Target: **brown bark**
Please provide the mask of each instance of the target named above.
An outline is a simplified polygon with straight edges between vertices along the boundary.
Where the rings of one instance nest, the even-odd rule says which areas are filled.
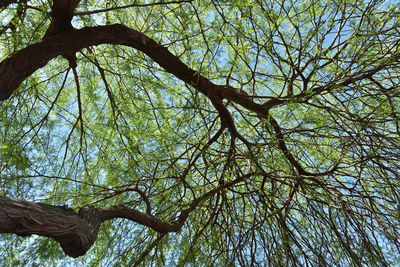
[[[73,257],[77,257],[85,254],[92,245],[96,239],[99,228],[101,222],[98,211],[94,208],[90,207],[82,207],[78,214],[73,210],[69,208],[61,206],[53,206],[41,203],[31,202],[0,196],[0,233],[14,233],[21,236],[27,236],[34,234],[53,238],[59,243],[66,254]]]
[[[6,7],[12,3],[15,3],[19,1],[16,0],[0,0],[0,8]]]
[[[110,25],[108,26],[90,27],[57,35],[46,39],[38,43],[29,46],[11,55],[0,63],[0,101],[8,99],[16,88],[27,78],[38,69],[46,65],[50,60],[71,50],[78,51],[86,47],[103,44],[109,44],[124,45],[132,47],[143,52],[167,71],[188,84],[192,86],[208,97],[214,102],[220,102],[221,99],[227,99],[235,102],[250,110],[262,114],[266,114],[267,107],[252,101],[248,95],[244,94],[239,90],[229,87],[217,85],[213,83],[186,65],[176,56],[171,53],[164,47],[142,33],[121,25]]]
[[[180,231],[191,212],[195,210],[198,205],[216,194],[226,188],[234,185],[250,177],[253,174],[249,174],[217,187],[209,191],[198,198],[194,199],[186,208],[182,210],[176,220],[171,222],[166,222],[159,219],[150,214],[146,213],[120,205],[108,207],[97,208],[90,206],[83,206],[77,214],[73,209],[63,206],[57,206],[15,199],[3,196],[0,196],[0,233],[13,233],[22,236],[27,236],[34,234],[53,238],[59,243],[66,254],[72,257],[78,257],[84,255],[95,242],[102,222],[116,218],[124,218],[138,223],[161,233],[176,232]]]
[[[53,238],[59,243],[66,254],[72,257],[78,257],[84,255],[95,242],[101,223],[104,221],[116,218],[125,218],[139,223],[162,233],[175,232],[179,231],[189,214],[189,211],[183,211],[177,221],[171,223],[162,221],[151,215],[132,209],[127,208],[121,205],[102,208],[96,208],[89,206],[81,207],[78,213],[70,208],[63,206],[54,206],[46,204],[26,201],[0,196],[0,233],[13,233],[22,236],[28,236],[34,234]]]
[[[208,198],[217,191],[215,190],[199,199],[193,202],[188,208],[183,210],[177,220],[173,222],[165,222],[151,215],[133,209],[127,208],[121,205],[101,208],[96,208],[89,206],[81,207],[78,213],[71,209],[65,206],[54,206],[46,204],[26,201],[0,196],[0,233],[13,233],[22,236],[28,236],[34,234],[50,237],[59,242],[62,248],[67,255],[75,258],[84,255],[95,242],[101,223],[107,220],[118,218],[125,218],[151,228],[161,233],[178,232],[181,228],[189,215],[201,201]]]
[[[51,23],[44,36],[43,39],[49,38],[53,36],[61,34],[75,30],[71,23],[73,16],[74,10],[80,1],[80,0],[58,0],[53,2],[52,9],[50,14],[52,19]],[[61,55],[69,61],[69,66],[73,68],[77,67],[75,51],[71,50]]]
[[[71,22],[73,15],[73,11],[74,7],[72,6],[72,2],[69,0],[58,0],[53,2],[51,14],[52,21],[43,38],[47,38],[61,33],[68,32],[74,30],[73,26],[72,26]]]

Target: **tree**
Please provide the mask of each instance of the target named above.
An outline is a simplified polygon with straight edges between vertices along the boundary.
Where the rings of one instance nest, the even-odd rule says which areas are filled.
[[[400,262],[400,163],[400,85],[400,10],[397,1],[252,1],[248,0],[200,1],[103,1],[57,0],[51,5],[42,1],[0,1],[1,13],[0,114],[1,118],[0,175],[0,202],[1,262],[13,265],[59,262],[86,263],[92,265],[153,265],[334,266],[351,265],[392,266]]]

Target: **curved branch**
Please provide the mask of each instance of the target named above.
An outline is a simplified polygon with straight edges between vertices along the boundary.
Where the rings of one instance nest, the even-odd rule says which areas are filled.
[[[27,236],[34,234],[53,238],[59,243],[66,254],[72,257],[78,257],[84,255],[90,248],[96,240],[98,231],[101,223],[98,210],[92,207],[84,207],[79,211],[79,215],[73,210],[65,206],[55,206],[10,198],[4,196],[0,196],[0,233],[13,233],[22,236]]]
[[[67,53],[72,50],[77,51],[90,46],[105,44],[112,44],[129,46],[143,52],[167,71],[179,79],[190,85],[208,97],[213,102],[218,102],[222,99],[228,99],[244,107],[261,115],[266,115],[267,109],[263,106],[252,101],[249,96],[238,92],[241,90],[234,90],[229,87],[217,85],[213,83],[203,76],[183,63],[179,58],[168,51],[168,49],[159,44],[155,41],[142,33],[119,24],[105,26],[89,27],[47,38],[38,43],[29,46],[11,55],[0,63],[0,101],[8,99],[16,88],[27,78],[40,68],[44,66],[52,59],[60,55]]]
[[[277,121],[270,115],[268,115],[269,121],[271,124],[275,132],[275,136],[278,142],[279,149],[283,152],[284,156],[287,158],[294,168],[298,171],[299,175],[308,176],[321,176],[331,174],[335,171],[336,171],[340,163],[340,159],[338,160],[334,166],[330,169],[324,172],[314,173],[309,172],[302,167],[301,165],[295,158],[289,150],[286,144],[284,136],[280,127]]]
[[[37,203],[0,196],[0,233],[13,233],[22,236],[27,236],[34,234],[53,238],[59,243],[66,254],[72,257],[78,257],[84,255],[96,241],[101,223],[107,220],[118,218],[125,218],[151,228],[159,233],[177,232],[182,228],[190,213],[196,209],[200,204],[225,188],[232,186],[251,176],[253,174],[248,174],[223,185],[218,186],[192,201],[187,208],[183,209],[178,217],[175,221],[169,222],[163,221],[153,216],[134,209],[128,208],[121,205],[99,208],[89,206],[81,207],[78,213],[71,209],[65,206],[55,206],[41,203]]]
[[[280,150],[282,151],[285,156],[298,172],[301,175],[314,175],[304,170],[304,169],[294,157],[290,152],[286,145],[284,136],[281,130],[277,121],[270,115],[269,116],[269,120],[275,132],[276,138],[278,142]]]

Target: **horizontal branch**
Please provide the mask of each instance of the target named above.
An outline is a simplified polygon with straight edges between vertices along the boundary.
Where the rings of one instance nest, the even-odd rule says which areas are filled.
[[[253,174],[248,174],[223,185],[218,186],[192,201],[187,208],[183,209],[178,217],[175,221],[169,222],[163,221],[149,214],[121,205],[100,208],[96,208],[91,206],[83,206],[77,214],[73,209],[63,206],[57,206],[15,199],[4,196],[0,196],[0,233],[13,233],[22,236],[27,236],[35,234],[52,238],[58,242],[66,254],[72,257],[78,257],[84,255],[95,242],[102,222],[116,218],[124,218],[138,223],[161,233],[177,232],[182,228],[190,213],[196,209],[198,205],[216,194],[225,188],[232,186],[250,177]]]
[[[61,206],[55,206],[10,198],[4,196],[0,196],[0,233],[13,233],[22,236],[27,236],[34,234],[53,238],[59,243],[66,254],[72,257],[77,257],[85,254],[92,245],[96,239],[100,224],[99,214],[95,208],[85,207],[80,211],[79,215],[73,210],[69,208]]]
[[[89,206],[85,206],[80,209],[78,213],[71,209],[65,206],[57,206],[15,199],[3,196],[0,196],[0,233],[13,233],[22,236],[28,236],[34,234],[52,238],[59,242],[62,248],[66,254],[72,257],[78,257],[84,255],[96,241],[97,236],[101,223],[107,220],[118,218],[125,218],[151,228],[161,233],[175,232],[179,231],[188,217],[189,213],[184,210],[177,221],[171,223],[162,221],[151,215],[143,213],[134,209],[127,208],[121,205],[102,208],[96,208]]]

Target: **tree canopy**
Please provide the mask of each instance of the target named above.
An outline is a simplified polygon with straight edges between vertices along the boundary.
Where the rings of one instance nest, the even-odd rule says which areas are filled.
[[[78,263],[94,266],[236,266],[392,266],[400,262],[400,9],[398,1],[360,0],[319,1],[267,0],[96,1],[86,0],[1,0],[0,5],[0,231],[0,261],[9,266]]]

